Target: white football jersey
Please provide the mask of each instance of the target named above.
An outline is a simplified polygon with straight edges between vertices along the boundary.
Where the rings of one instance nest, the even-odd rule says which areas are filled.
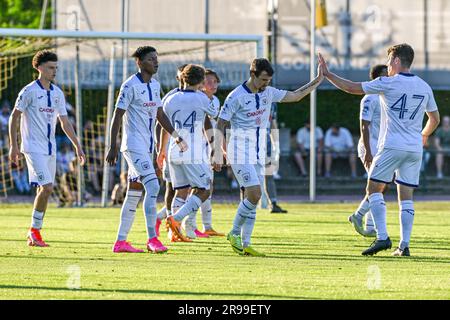
[[[160,95],[160,85],[158,81],[152,78],[147,84],[143,80],[139,72],[129,78],[122,84],[116,106],[118,108],[126,111],[123,117],[123,125],[124,129],[120,151],[153,152],[154,146],[154,136],[153,136],[157,113],[157,109],[162,106]]]
[[[287,90],[280,90],[270,86],[266,87],[264,91],[256,93],[252,93],[245,83],[235,88],[227,97],[218,117],[231,123],[231,130],[227,150],[228,161],[237,164],[264,164],[267,144],[266,141],[267,136],[266,132],[271,111],[271,106],[273,102],[279,102],[286,96]]]
[[[171,136],[169,145],[169,161],[189,163],[203,163],[203,144],[204,140],[203,135],[203,130],[205,114],[216,117],[218,113],[218,107],[214,105],[210,99],[202,91],[185,90],[182,90],[169,96],[164,103],[163,109],[167,116],[170,120],[172,125],[177,131],[182,138],[188,145],[188,150],[185,152],[181,152],[178,146]]]
[[[377,152],[377,146],[379,134],[381,114],[380,99],[380,95],[370,94],[364,96],[360,104],[360,120],[370,121],[369,131],[371,154],[374,156]],[[364,156],[365,152],[365,148],[363,142],[362,135],[358,145],[358,156],[360,157]]]
[[[203,143],[204,151],[207,161],[209,158],[209,144],[207,140],[205,135],[203,135]],[[213,96],[211,100],[214,106],[218,111],[220,108],[220,103],[219,99],[215,96]],[[215,129],[216,127],[217,122],[216,121],[214,118],[210,117],[210,121],[212,126],[212,129]]]
[[[174,88],[167,93],[166,94],[163,98],[162,101],[162,105],[163,105],[166,99],[173,94],[178,92],[182,90],[181,88],[177,87],[178,88]]]
[[[63,91],[54,84],[50,84],[50,90],[46,90],[42,85],[40,81],[36,80],[24,87],[20,92],[15,104],[15,108],[22,112],[21,119],[21,125],[20,129],[22,141],[21,146],[21,152],[26,153],[35,153],[48,155],[52,155],[56,154],[55,130],[57,117],[67,115],[65,98]]]
[[[428,84],[416,75],[405,73],[400,73],[391,77],[380,77],[372,81],[362,83],[362,88],[366,94],[380,94],[381,111],[380,131],[378,145],[378,150],[385,148],[414,152],[422,152],[423,148],[422,143],[422,125],[425,112],[432,112],[438,110],[433,94],[432,90]]]
[[[174,88],[167,93],[166,94],[163,98],[162,100],[162,104],[163,106],[168,97],[177,92],[181,91],[182,89],[178,87],[176,88]],[[170,140],[169,140],[166,146],[166,155],[168,155],[169,147],[170,143],[169,145]]]

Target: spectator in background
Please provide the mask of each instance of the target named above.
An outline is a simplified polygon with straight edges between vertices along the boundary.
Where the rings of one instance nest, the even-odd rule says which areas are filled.
[[[295,161],[300,170],[302,176],[307,176],[307,171],[305,165],[304,158],[308,157],[310,153],[310,122],[306,121],[304,126],[297,131],[296,138],[297,146],[298,150],[294,153]],[[316,126],[315,130],[316,142],[317,166],[317,175],[322,175],[323,151],[324,142],[323,137],[323,132],[320,127]]]
[[[103,168],[104,161],[103,157],[104,143],[104,137],[99,135],[101,129],[99,129],[97,125],[91,120],[86,120],[83,130],[83,147],[86,151],[87,163],[86,161],[87,181],[87,187],[92,193],[96,195],[101,192],[101,179]]]
[[[8,124],[11,111],[11,105],[9,101],[7,100],[3,100],[1,104],[0,117],[0,148],[3,147],[7,147],[8,145]]]
[[[61,195],[60,200],[59,207],[63,207],[67,204],[70,207],[74,206],[74,203],[78,202],[78,189],[77,185],[78,169],[78,161],[75,156],[69,163],[69,171],[63,174],[60,178]],[[83,206],[90,200],[92,196],[86,190],[83,196]]]
[[[70,162],[75,156],[75,154],[69,145],[65,143],[63,143],[57,152],[57,171],[58,175],[62,175],[67,172],[69,171],[69,166]]]
[[[354,150],[353,151],[354,144],[352,136],[348,129],[341,127],[337,124],[333,124],[327,131],[325,137],[325,177],[331,177],[331,168],[333,159],[340,158],[348,158],[349,160],[351,171],[351,175],[353,178],[356,177],[356,156]]]
[[[60,148],[65,144],[69,144],[70,145],[71,143],[69,139],[64,133],[61,128],[60,123],[58,122],[56,127],[55,136],[57,147]],[[72,125],[76,132],[76,123],[75,118],[74,109],[67,99],[67,94],[65,91],[64,94],[66,103],[65,105],[67,113],[68,118]]]
[[[120,175],[120,182],[115,185],[112,191],[111,196],[111,200],[113,201],[113,205],[122,205],[124,201],[126,195],[128,180],[128,176],[127,172],[122,172]]]
[[[24,195],[31,195],[31,188],[28,179],[28,174],[26,166],[22,164],[25,162],[21,162],[21,163],[18,167],[15,163],[11,163],[12,172],[11,170],[14,185],[19,194]]]
[[[437,178],[442,180],[443,176],[443,172],[444,156],[450,156],[450,117],[445,115],[442,119],[442,125],[436,130],[435,137],[435,145],[437,153],[436,158]]]

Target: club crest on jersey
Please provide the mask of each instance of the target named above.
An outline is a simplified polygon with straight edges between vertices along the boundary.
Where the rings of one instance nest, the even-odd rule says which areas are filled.
[[[148,170],[150,167],[150,165],[148,161],[146,161],[142,163],[141,166],[143,170]]]
[[[264,105],[268,103],[268,102],[267,98],[263,98],[262,100],[262,104],[264,104]]]
[[[242,174],[242,179],[243,177],[244,182],[248,182],[250,179],[250,173],[248,172],[246,172]]]
[[[37,177],[39,182],[42,182],[44,180],[44,176],[43,172],[39,172],[38,174],[37,172]]]

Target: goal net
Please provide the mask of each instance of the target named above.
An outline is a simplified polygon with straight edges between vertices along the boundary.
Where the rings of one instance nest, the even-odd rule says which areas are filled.
[[[101,197],[102,191],[108,198],[115,184],[119,183],[120,172],[124,170],[119,161],[117,166],[105,169],[104,164],[108,118],[122,82],[132,74],[138,71],[131,54],[139,46],[148,45],[156,47],[159,58],[159,68],[156,76],[165,93],[177,85],[176,74],[178,66],[187,63],[196,63],[215,70],[221,78],[220,89],[230,89],[247,79],[250,60],[258,56],[263,56],[262,37],[258,36],[150,34],[134,33],[78,32],[46,30],[0,29],[0,103],[3,107],[0,124],[0,197],[30,192],[19,190],[21,183],[15,176],[24,176],[23,181],[27,180],[26,162],[22,161],[18,167],[12,167],[8,160],[8,145],[7,120],[19,92],[24,86],[36,79],[37,73],[31,66],[32,57],[38,50],[47,49],[54,50],[58,55],[58,70],[55,83],[65,92],[69,117],[81,140],[88,161],[83,168],[72,162],[74,151],[69,141],[60,128],[56,129],[57,149],[57,171],[55,181],[55,191],[53,197],[61,206],[79,205],[91,198]],[[113,100],[108,108],[108,87],[113,89]],[[116,53],[112,57],[112,47]],[[108,181],[103,181],[106,175]]]

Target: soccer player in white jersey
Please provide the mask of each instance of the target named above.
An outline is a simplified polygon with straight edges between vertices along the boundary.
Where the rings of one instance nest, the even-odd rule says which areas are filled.
[[[183,70],[181,77],[184,82],[184,89],[168,97],[163,106],[165,112],[175,128],[179,129],[180,134],[190,147],[190,151],[186,152],[179,152],[176,147],[172,138],[170,142],[168,155],[170,175],[174,190],[192,188],[191,194],[177,212],[166,218],[169,226],[174,235],[180,238],[184,238],[181,229],[181,221],[189,215],[195,215],[202,203],[209,198],[210,194],[211,177],[210,164],[204,160],[203,149],[204,120],[206,115],[216,117],[218,113],[218,109],[205,94],[198,90],[203,86],[205,75],[205,69],[197,65],[189,64]],[[160,153],[159,157],[163,157],[163,150],[160,146]],[[211,141],[209,136],[207,141]]]
[[[56,151],[55,130],[57,117],[61,123],[61,127],[72,143],[81,165],[85,163],[85,156],[67,115],[65,98],[62,90],[51,82],[55,79],[57,68],[57,55],[50,51],[44,50],[36,53],[32,61],[33,68],[39,72],[39,78],[26,86],[20,91],[9,121],[9,129],[10,147],[9,158],[13,163],[18,164],[20,153],[24,154],[27,163],[30,183],[37,187],[37,194],[34,203],[31,226],[27,236],[27,242],[29,246],[35,246],[44,247],[48,246],[43,240],[40,232],[47,207],[48,201],[53,189],[56,167]],[[20,126],[22,142],[19,151],[17,131]],[[20,124],[17,123],[20,118]]]
[[[325,60],[319,54],[319,67],[330,82],[343,91],[354,94],[380,94],[381,116],[378,152],[374,158],[369,170],[367,190],[369,201],[369,207],[373,217],[377,234],[377,238],[369,248],[361,253],[365,255],[373,255],[380,251],[391,248],[392,244],[387,231],[386,220],[386,206],[382,192],[387,184],[391,182],[395,172],[395,180],[397,184],[399,207],[401,237],[399,245],[393,253],[394,256],[410,256],[409,246],[414,216],[413,194],[414,188],[418,187],[423,150],[423,146],[441,121],[431,87],[420,78],[409,71],[414,58],[414,50],[407,44],[392,45],[388,50],[388,77],[381,77],[369,82],[353,82],[339,77],[328,70]],[[425,127],[421,129],[425,112],[428,117]]]
[[[190,188],[173,189],[172,179],[171,178],[169,168],[169,162],[167,158],[170,135],[164,130],[159,130],[161,145],[163,152],[157,161],[158,165],[163,170],[163,177],[166,182],[165,209],[163,208],[158,214],[156,227],[158,233],[162,220],[175,213],[184,205],[190,191]],[[184,88],[184,82],[181,76],[182,71],[188,64],[182,64],[177,71],[177,80],[179,83],[179,87],[173,89],[166,94],[163,99],[163,106],[167,98],[171,96],[171,95],[180,91]],[[170,230],[168,223],[166,219],[166,226],[168,233],[168,237],[171,242],[192,242],[191,238],[196,238],[196,235],[193,230],[190,234],[190,238],[182,236],[180,237],[175,234]]]
[[[367,172],[377,152],[377,147],[379,132],[381,112],[380,101],[380,96],[375,94],[367,94],[362,99],[360,105],[360,127],[361,137],[358,144],[358,156]],[[353,225],[356,231],[360,234],[367,237],[375,237],[376,233],[372,216],[369,209],[369,205],[367,193],[356,211],[348,217],[349,222]],[[387,76],[387,66],[380,64],[372,67],[369,73],[370,80],[374,80],[381,76]],[[363,220],[366,216],[365,227],[363,227]]]
[[[245,188],[244,198],[240,203],[233,223],[233,227],[227,237],[234,251],[241,255],[265,256],[251,247],[251,236],[255,222],[257,204],[261,197],[261,188],[264,182],[264,171],[266,151],[266,130],[270,114],[272,102],[293,102],[301,100],[321,83],[323,77],[320,73],[313,81],[294,91],[280,90],[269,86],[274,71],[269,61],[263,58],[258,58],[253,60],[250,67],[250,78],[241,85],[235,88],[227,97],[219,115],[217,126],[218,131],[215,137],[213,166],[217,167],[221,164],[223,155],[220,148],[224,151],[241,188]],[[223,145],[224,129],[231,122],[231,129],[228,146]]]
[[[202,203],[200,209],[202,216],[203,232],[200,232],[197,228],[196,215],[190,215],[185,221],[185,227],[186,235],[191,238],[209,236],[224,236],[225,234],[215,231],[212,225],[212,208],[211,199],[213,190],[214,172],[211,166],[211,194],[207,200]],[[220,101],[215,95],[219,87],[220,79],[217,73],[213,70],[207,68],[205,72],[205,81],[202,90],[204,94],[206,94],[213,104],[215,108],[220,109]],[[204,126],[205,130],[211,130],[211,135],[213,135],[213,130],[216,125],[216,120],[208,116],[205,116],[205,122]],[[210,162],[210,150],[209,146],[212,142],[205,139],[203,143],[204,150],[205,162]]]
[[[162,175],[166,185],[164,201],[165,206],[159,211],[157,215],[156,226],[156,231],[158,238],[161,232],[159,231],[162,220],[166,219],[168,215],[172,215],[172,203],[177,193],[173,188],[170,176],[167,159],[160,158],[163,163],[158,163],[158,167],[162,170]],[[163,144],[163,149],[165,150],[165,154],[167,154],[169,144],[168,143],[170,137],[168,133],[161,129],[161,125],[159,123],[156,125],[155,132],[157,139],[158,137],[157,147],[159,151],[159,144]],[[181,73],[187,64],[183,64],[177,68],[177,72],[176,79],[179,84],[179,86],[171,90],[164,96],[162,100],[162,104],[164,104],[165,100],[174,93],[178,92],[183,89],[184,85],[181,78]],[[170,235],[169,236],[170,239],[175,241],[177,240]],[[185,199],[186,197],[182,198]]]
[[[152,76],[158,71],[158,56],[155,48],[148,46],[138,47],[133,55],[140,72],[133,75],[122,84],[113,117],[110,131],[111,145],[106,157],[106,162],[112,166],[116,163],[118,153],[116,139],[123,119],[124,132],[120,149],[129,167],[129,183],[126,198],[122,207],[120,224],[117,239],[113,247],[113,252],[143,252],[135,248],[126,240],[135,216],[135,208],[141,197],[142,188],[146,190],[143,207],[146,221],[148,239],[147,244],[147,251],[155,253],[167,252],[167,248],[158,240],[155,229],[156,219],[156,199],[159,192],[159,185],[153,164],[154,137],[153,132],[156,120],[172,135],[182,150],[184,146],[182,140],[174,130],[161,108],[160,85]]]

